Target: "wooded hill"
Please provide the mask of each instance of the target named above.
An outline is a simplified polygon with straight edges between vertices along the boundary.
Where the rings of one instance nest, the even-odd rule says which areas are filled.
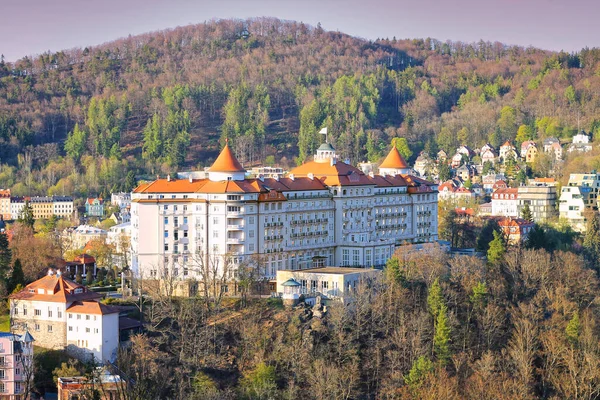
[[[499,145],[507,139],[520,141],[555,136],[567,139],[580,128],[595,133],[600,129],[600,50],[587,48],[576,54],[559,53],[486,42],[471,44],[430,39],[369,41],[296,22],[267,18],[244,20],[221,20],[120,39],[103,45],[43,54],[33,58],[26,57],[12,64],[0,62],[0,187],[12,187],[14,194],[82,194],[130,188],[139,177],[210,165],[226,136],[245,165],[263,162],[293,165],[310,157],[322,139],[317,131],[327,125],[331,140],[343,157],[353,162],[381,159],[393,137],[405,137],[409,146],[404,155],[413,157],[423,148],[432,153],[439,147],[452,152],[458,143]]]

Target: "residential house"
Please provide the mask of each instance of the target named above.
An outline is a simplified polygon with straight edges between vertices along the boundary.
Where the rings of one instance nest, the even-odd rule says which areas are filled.
[[[537,146],[533,145],[528,147],[526,151],[525,158],[526,163],[533,163],[535,160],[537,156],[538,152]]]
[[[116,225],[110,228],[107,235],[107,243],[113,245],[115,250],[113,260],[113,264],[118,266],[120,268],[124,268],[129,266],[129,259],[131,251],[131,231],[132,229],[130,221],[122,224]]]
[[[65,349],[73,356],[86,360],[92,357],[99,362],[114,361],[119,344],[119,317],[117,308],[107,306],[97,302],[102,296],[97,293],[90,291],[86,287],[64,277],[60,271],[49,270],[46,276],[28,285],[22,290],[9,296],[10,304],[11,328],[13,332],[22,334],[29,330],[35,334],[37,346],[53,349]]]
[[[455,170],[457,171],[455,172],[456,176],[465,181],[469,180],[474,174],[474,171],[472,167],[464,164]]]
[[[492,215],[497,216],[515,217],[519,217],[518,198],[518,188],[506,188],[504,189],[498,189],[493,192],[492,197]]]
[[[498,221],[499,226],[508,243],[512,245],[517,245],[523,242],[528,238],[529,234],[536,224],[533,222],[527,221],[521,218],[512,218],[503,218]]]
[[[500,158],[502,162],[504,162],[510,157],[514,158],[516,160],[518,159],[518,155],[516,151],[516,148],[508,141],[507,141],[500,147],[499,154],[499,158]]]
[[[457,188],[458,188],[458,184],[454,181],[452,180],[448,180],[438,186],[438,198],[441,200],[447,200],[452,199],[454,198],[454,194]]]
[[[570,153],[574,151],[581,152],[588,152],[592,150],[592,145],[590,142],[590,138],[584,131],[580,131],[577,135],[574,136],[572,140],[572,144],[568,147],[567,151]]]
[[[479,205],[479,210],[478,214],[481,216],[491,216],[492,214],[492,203],[490,202],[486,203],[484,203]]]
[[[81,254],[76,256],[70,261],[66,261],[63,268],[61,268],[61,272],[67,277],[72,280],[76,278],[78,274],[81,274],[83,280],[86,280],[88,273],[91,273],[94,279],[97,275],[97,268],[96,261],[94,257],[88,254]]]
[[[30,399],[29,394],[25,393],[27,387],[32,388],[34,375],[33,364],[34,347],[33,345],[34,339],[29,332],[25,331],[24,333],[19,335],[12,332],[0,332],[0,399]]]
[[[528,140],[526,141],[525,141],[521,144],[520,155],[521,158],[525,158],[527,153],[528,149],[532,147],[536,147],[536,145],[534,141]]]
[[[121,192],[117,192],[119,193],[112,193],[111,196],[111,205],[116,206],[118,206],[120,210],[122,210],[130,207],[131,205],[131,193]]]
[[[437,158],[438,162],[443,162],[447,160],[448,158],[448,154],[442,148],[437,154]]]
[[[87,216],[92,217],[100,217],[100,218],[104,217],[105,210],[104,209],[104,202],[102,198],[87,198],[85,205],[85,209]]]
[[[543,146],[544,152],[553,154],[555,159],[557,160],[561,160],[563,156],[563,149],[560,143],[559,139],[558,139],[554,137],[546,138],[543,142]]]
[[[504,180],[506,175],[502,174],[489,174],[487,175],[482,176],[481,181],[484,190],[486,194],[490,194],[498,187],[494,187],[494,185],[500,180]]]
[[[451,167],[454,168],[458,168],[463,162],[465,157],[462,153],[458,153],[458,152],[452,157],[451,162]]]
[[[67,250],[72,250],[83,249],[86,244],[92,240],[99,239],[105,239],[107,236],[107,231],[90,225],[81,225],[75,228],[68,228],[63,231],[62,235],[63,243]]]
[[[487,149],[481,153],[481,160],[483,165],[487,162],[492,163],[490,164],[495,164],[496,160],[496,155],[493,149]]]
[[[11,219],[16,220],[20,217],[25,206],[25,198],[23,197],[11,197],[10,201],[11,213]]]
[[[483,146],[482,147],[480,151],[480,154],[484,154],[487,151],[493,151],[491,152],[495,153],[495,149],[491,144],[487,143]]]
[[[474,155],[475,157],[475,152],[467,146],[463,145],[462,145],[458,148],[457,149],[457,153],[459,153],[464,155],[470,160]]]
[[[425,177],[429,175],[435,174],[436,166],[435,164],[427,154],[422,151],[415,161],[414,168],[413,168],[421,177]]]

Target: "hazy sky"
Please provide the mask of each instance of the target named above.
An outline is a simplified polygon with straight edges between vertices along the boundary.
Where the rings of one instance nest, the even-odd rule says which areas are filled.
[[[531,45],[547,49],[573,51],[586,47],[600,47],[598,24],[600,20],[600,0],[300,0],[39,0],[0,0],[0,50],[10,62],[26,55],[103,43],[123,36],[201,22],[215,18],[270,16],[300,21],[315,25],[320,21],[324,29],[335,30],[370,39],[379,37],[452,39],[472,42],[481,39],[521,45]]]

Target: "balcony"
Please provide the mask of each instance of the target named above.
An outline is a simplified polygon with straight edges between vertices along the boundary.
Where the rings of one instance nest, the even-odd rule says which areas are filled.
[[[236,223],[238,224],[229,224],[227,225],[227,229],[232,230],[243,230],[244,228],[244,224],[240,223]]]
[[[228,237],[227,239],[227,243],[230,244],[243,244],[244,242],[244,238],[242,237],[238,238]]]

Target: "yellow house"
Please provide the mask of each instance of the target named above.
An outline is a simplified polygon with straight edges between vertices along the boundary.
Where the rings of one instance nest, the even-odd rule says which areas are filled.
[[[527,149],[525,158],[527,163],[531,163],[535,161],[535,159],[537,156],[538,150],[536,146],[534,145],[535,146],[531,146]]]

